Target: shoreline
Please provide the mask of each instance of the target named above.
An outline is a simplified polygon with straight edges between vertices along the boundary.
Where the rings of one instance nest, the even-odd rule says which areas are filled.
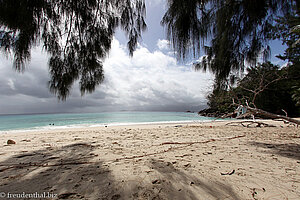
[[[222,119],[220,120],[204,120],[176,121],[171,121],[151,122],[142,122],[122,123],[114,123],[108,124],[110,123],[100,124],[78,124],[63,126],[47,126],[37,127],[26,129],[20,129],[4,130],[0,130],[0,134],[17,133],[29,132],[52,131],[72,130],[74,130],[79,129],[77,130],[86,129],[100,128],[117,127],[124,127],[149,126],[162,125],[160,126],[166,125],[185,124],[183,125],[190,124],[209,123],[227,121],[231,121],[231,119],[224,120]]]
[[[227,119],[222,119],[204,120],[200,120],[178,121],[173,121],[151,122],[143,122],[123,123],[91,124],[78,124],[63,126],[46,126],[34,128],[27,129],[1,130],[0,131],[0,135],[5,134],[12,134],[38,132],[45,132],[66,131],[73,130],[71,131],[80,130],[78,131],[87,130],[98,129],[119,128],[125,127],[132,128],[146,128],[161,127],[179,125],[199,125],[203,124],[224,125],[225,121],[227,123],[235,122],[250,121],[252,120],[244,119],[233,119],[229,118]],[[258,122],[269,123],[272,125],[284,124],[283,123],[282,121],[277,121],[270,119],[256,119],[254,120]],[[294,118],[299,120],[300,120],[300,118]]]

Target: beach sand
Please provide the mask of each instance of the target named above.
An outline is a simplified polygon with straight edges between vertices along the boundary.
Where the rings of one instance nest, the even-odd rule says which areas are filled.
[[[16,195],[44,195],[58,199],[169,199],[173,200],[194,199],[300,199],[300,128],[289,126],[281,122],[268,121],[277,127],[250,128],[226,125],[228,122],[220,122],[185,124],[163,124],[90,128],[82,129],[68,129],[30,132],[7,133],[1,135],[0,158],[0,197]],[[7,139],[15,140],[16,144],[7,145]]]

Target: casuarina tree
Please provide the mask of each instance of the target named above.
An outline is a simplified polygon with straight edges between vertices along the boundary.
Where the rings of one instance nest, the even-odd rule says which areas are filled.
[[[24,70],[26,63],[30,60],[31,48],[41,44],[46,51],[50,55],[49,62],[49,69],[51,77],[49,84],[50,90],[57,95],[59,99],[65,100],[69,94],[71,87],[76,80],[79,80],[80,89],[82,94],[94,91],[95,87],[103,81],[103,61],[107,55],[111,47],[113,36],[117,27],[121,27],[127,34],[128,38],[128,48],[131,55],[135,49],[142,32],[147,27],[144,20],[145,14],[145,4],[143,0],[124,0],[122,1],[114,0],[9,0],[0,0],[0,47],[3,52],[13,55],[14,67],[19,71]]]

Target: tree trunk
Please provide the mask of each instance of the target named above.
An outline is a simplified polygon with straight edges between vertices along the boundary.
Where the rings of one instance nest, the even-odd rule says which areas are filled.
[[[296,124],[299,125],[300,125],[300,121],[283,115],[279,115],[275,114],[259,109],[255,108],[247,107],[248,110],[255,115],[258,114],[264,116],[268,118],[275,119],[283,119]]]

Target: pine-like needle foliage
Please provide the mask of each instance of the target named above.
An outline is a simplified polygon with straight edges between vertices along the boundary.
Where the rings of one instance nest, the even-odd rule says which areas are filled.
[[[111,48],[111,44],[115,31],[118,26],[122,28],[127,34],[128,38],[128,48],[131,55],[137,46],[137,43],[142,31],[146,29],[146,25],[144,20],[145,12],[145,5],[144,0],[124,0],[120,1],[116,0],[0,0],[0,49],[7,53],[13,53],[15,68],[20,71],[24,70],[26,62],[30,60],[30,56],[31,48],[42,42],[44,48],[50,56],[49,63],[49,69],[51,77],[49,84],[50,90],[57,95],[59,99],[65,100],[68,95],[73,84],[76,80],[79,80],[80,88],[82,94],[94,91],[96,86],[100,84],[104,78],[102,63]]]
[[[223,1],[219,0],[189,0],[185,1],[179,0],[168,0],[168,9],[163,18],[161,23],[167,28],[168,36],[179,56],[184,59],[187,53],[193,50],[194,56],[200,55],[200,49],[203,48],[206,54],[200,61],[195,63],[196,69],[210,70],[216,75],[216,80],[220,82],[228,77],[231,72],[243,70],[246,64],[255,65],[258,59],[262,54],[263,60],[266,60],[270,54],[270,49],[268,45],[269,38],[269,34],[278,16],[283,16],[293,10],[297,1],[287,0],[227,0]],[[210,42],[209,46],[204,45],[206,42]]]

